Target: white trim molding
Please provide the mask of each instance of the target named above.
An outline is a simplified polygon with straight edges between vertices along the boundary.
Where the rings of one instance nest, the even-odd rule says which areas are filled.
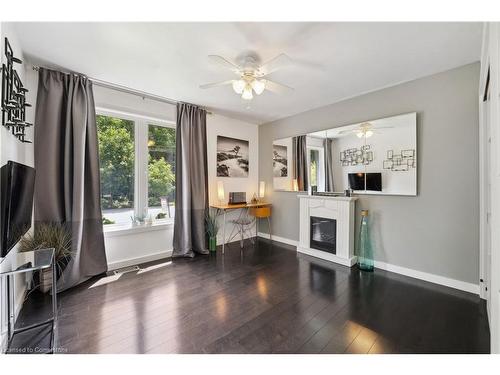
[[[460,290],[471,293],[479,295],[480,289],[478,284],[474,284],[446,277],[424,272],[391,264],[375,260],[374,263],[375,268],[380,269],[410,277],[437,284]]]
[[[278,236],[272,235],[272,240],[293,246],[297,247],[298,245],[298,241],[293,240],[286,238]],[[260,237],[266,239],[270,239],[270,235],[267,233],[262,232],[258,232],[258,237]]]
[[[375,268],[399,274],[417,279],[463,291],[479,295],[480,289],[479,285],[437,275],[404,267],[399,266],[375,260],[374,263]],[[286,238],[273,235],[272,237],[273,241],[279,242],[298,247],[299,245],[298,241],[293,240]],[[269,234],[261,232],[259,232],[258,236],[269,240]],[[314,256],[314,254],[309,254],[308,255]],[[303,251],[299,252],[307,254]],[[347,263],[343,265],[349,266]]]
[[[108,263],[108,271],[110,271],[125,267],[136,265],[144,263],[172,257],[172,250],[168,250],[146,255],[147,256],[129,258],[124,260],[117,261]]]

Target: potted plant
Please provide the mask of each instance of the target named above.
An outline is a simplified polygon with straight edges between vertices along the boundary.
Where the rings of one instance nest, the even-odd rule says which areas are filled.
[[[130,218],[131,218],[132,226],[137,226],[144,225],[146,221],[146,217],[142,215],[131,215]]]
[[[24,252],[47,248],[54,248],[54,253],[57,278],[61,275],[65,267],[70,261],[72,254],[72,237],[70,232],[64,224],[52,223],[40,223],[35,225],[34,230],[29,232],[21,239],[19,251]],[[41,270],[40,277],[40,290],[45,293],[49,291],[52,287],[52,270],[49,268]]]
[[[209,210],[206,211],[205,217],[206,231],[209,238],[209,250],[210,252],[214,252],[216,251],[217,243],[217,235],[219,228],[218,222],[217,221],[217,217],[216,213],[213,213]]]
[[[115,221],[112,220],[105,217],[103,217],[103,225],[106,225],[115,224]]]
[[[158,220],[162,220],[166,218],[167,216],[167,214],[163,212],[159,212],[156,216],[156,218],[154,219]]]

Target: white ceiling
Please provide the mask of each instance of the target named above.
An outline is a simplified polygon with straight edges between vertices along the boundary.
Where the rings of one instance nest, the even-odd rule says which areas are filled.
[[[34,62],[81,72],[92,77],[178,100],[202,105],[222,114],[260,124],[322,106],[363,93],[432,74],[477,61],[480,57],[482,24],[478,23],[18,23],[14,26],[24,52]],[[243,101],[229,86],[205,90],[198,88],[201,84],[234,78],[232,73],[210,63],[206,55],[219,54],[233,61],[245,51],[255,51],[265,61],[285,52],[295,61],[295,65],[271,74],[270,78],[295,88],[290,94],[278,95],[267,91],[250,102]]]

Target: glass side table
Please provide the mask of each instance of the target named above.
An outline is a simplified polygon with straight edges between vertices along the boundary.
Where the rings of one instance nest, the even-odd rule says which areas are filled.
[[[8,324],[8,344],[6,353],[26,353],[23,348],[12,347],[17,335],[22,334],[32,330],[39,329],[43,326],[50,326],[50,347],[37,353],[55,353],[56,338],[55,334],[57,318],[57,299],[56,268],[54,254],[54,248],[42,249],[26,252],[11,254],[4,258],[0,265],[0,279],[6,279],[8,295],[7,302]],[[16,275],[36,271],[40,271],[51,268],[52,272],[52,317],[39,322],[27,325],[20,328],[15,328],[15,282]],[[33,353],[32,350],[27,353]]]

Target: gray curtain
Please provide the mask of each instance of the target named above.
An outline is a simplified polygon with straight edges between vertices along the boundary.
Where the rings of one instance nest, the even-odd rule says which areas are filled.
[[[58,281],[58,291],[65,290],[107,270],[107,262],[105,253],[100,202],[100,183],[97,133],[92,84],[84,75],[71,74],[40,68],[36,109],[34,145],[36,175],[34,200],[35,214],[35,224],[44,222],[59,223],[71,228],[73,256]]]
[[[297,179],[298,189],[300,191],[304,191],[308,190],[308,176],[307,153],[307,144],[305,135],[301,135],[292,138],[292,151],[294,163],[294,178]]]
[[[195,253],[208,254],[204,219],[208,204],[208,179],[207,156],[206,115],[206,111],[196,106],[180,102],[177,106],[176,155],[176,191],[173,248],[173,257],[194,257]]]
[[[333,159],[334,152],[333,145],[333,139],[326,138],[324,141],[324,153],[325,175],[325,191],[330,192],[334,191],[334,182]]]

